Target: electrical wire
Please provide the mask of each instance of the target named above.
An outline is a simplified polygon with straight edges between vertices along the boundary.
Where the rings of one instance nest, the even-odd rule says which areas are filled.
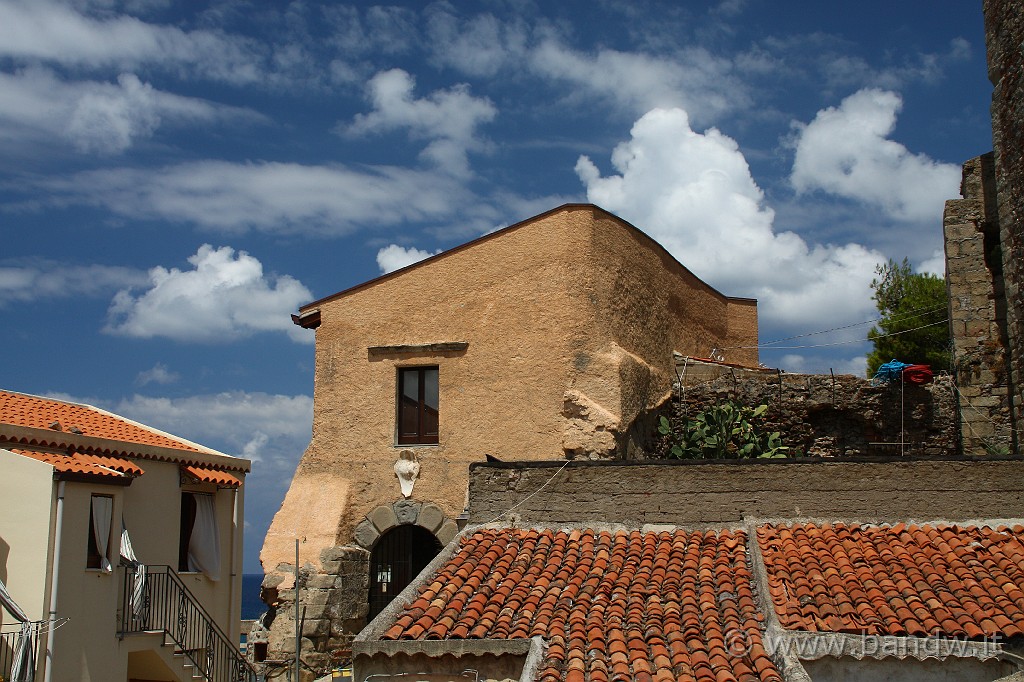
[[[567,459],[566,460],[559,469],[546,480],[539,488],[508,510],[499,514],[488,523],[493,523],[514,511],[538,493],[544,488],[573,460]]]
[[[829,343],[785,346],[767,346],[763,345],[731,347],[731,349],[763,349],[767,350],[798,349],[813,348],[855,344],[866,343],[868,339],[855,339],[853,340],[841,341]],[[877,336],[873,339],[887,338],[916,331],[926,328],[948,323],[948,318],[944,318],[943,320],[925,325],[902,331]]]
[[[952,387],[957,394],[971,410],[988,421],[997,428],[1005,429],[1011,433],[1019,433],[1009,424],[1000,424],[987,415],[976,408],[970,401],[968,397],[963,394],[955,382],[951,382]],[[976,433],[970,423],[966,422],[968,428],[970,428],[975,437],[982,438],[982,436]]]
[[[823,330],[815,331],[782,338],[760,344],[760,347],[765,347],[773,344],[795,339],[824,334],[882,321],[884,319],[889,319],[900,322],[924,316],[941,310],[945,310],[947,306],[938,306],[930,309],[912,309],[910,312],[920,311],[915,314],[911,315],[910,314],[897,317],[884,318],[880,317]],[[745,347],[725,347],[724,350]]]

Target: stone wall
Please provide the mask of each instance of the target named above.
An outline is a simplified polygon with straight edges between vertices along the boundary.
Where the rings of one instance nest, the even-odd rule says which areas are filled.
[[[1024,42],[1024,17],[1019,0],[983,0],[985,23],[989,77],[993,84],[992,111],[993,140],[998,192],[998,208],[1006,298],[1008,302],[1007,321],[1009,349],[1010,383],[1014,400],[1014,423],[1018,433],[1024,430],[1024,397],[1021,392],[1024,382],[1024,306],[1021,302],[1024,295],[1024,182],[1024,60],[1021,47]]]
[[[958,393],[963,450],[968,453],[1010,452],[1012,448],[1011,410],[1007,366],[1006,304],[996,202],[996,186],[993,154],[989,153],[966,162],[963,166],[962,199],[946,201],[943,223],[951,336],[953,343],[953,368]]]
[[[892,459],[888,461],[854,461],[822,458],[797,460],[699,460],[656,462],[481,463],[470,467],[471,523],[487,523],[497,519],[517,524],[619,524],[635,528],[648,524],[684,526],[734,526],[741,524],[745,515],[760,518],[804,518],[872,523],[907,521],[964,521],[982,518],[1018,518],[1024,515],[1024,459]]]
[[[949,455],[958,453],[957,406],[951,378],[939,376],[934,383],[925,386],[897,383],[873,386],[871,381],[851,375],[810,375],[763,371],[741,370],[706,364],[679,370],[683,388],[677,391],[665,412],[676,424],[687,414],[695,414],[710,406],[730,399],[749,406],[768,405],[763,429],[781,432],[782,441],[792,455],[832,456],[910,454],[929,456]],[[668,449],[667,442],[652,436],[647,456],[664,458]]]
[[[458,533],[456,522],[447,518],[437,505],[403,498],[391,504],[378,506],[369,512],[355,530],[355,543],[321,549],[318,562],[304,561],[299,569],[299,616],[302,621],[302,661],[309,669],[324,672],[351,658],[353,639],[367,623],[371,550],[383,534],[399,526],[414,525],[433,533],[443,547]],[[287,667],[287,661],[294,661],[296,624],[295,611],[295,562],[282,562],[266,572],[260,598],[272,608],[255,630],[256,637],[267,644],[267,661],[264,665],[268,671]]]
[[[352,639],[366,623],[367,607],[366,595],[369,585],[369,551],[357,546],[327,548],[321,551],[320,565],[305,564],[299,571],[300,603],[299,618],[302,622],[302,661],[313,670],[327,670],[346,661],[350,656]],[[271,607],[255,628],[259,640],[267,643],[267,660],[252,662],[268,672],[292,666],[296,647],[295,585],[293,565],[280,565],[264,579],[260,597]]]

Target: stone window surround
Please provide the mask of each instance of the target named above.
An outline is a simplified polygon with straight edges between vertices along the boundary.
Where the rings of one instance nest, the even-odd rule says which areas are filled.
[[[371,551],[380,537],[389,530],[401,525],[413,524],[425,529],[437,537],[442,546],[447,545],[457,534],[459,529],[455,521],[446,517],[442,509],[431,502],[424,502],[408,499],[402,499],[387,505],[378,506],[365,515],[364,520],[357,525],[354,532],[354,539],[357,545]]]

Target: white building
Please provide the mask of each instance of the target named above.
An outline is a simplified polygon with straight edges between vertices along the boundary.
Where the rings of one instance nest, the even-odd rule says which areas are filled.
[[[38,654],[32,667],[35,680],[144,682],[193,680],[193,672],[213,680],[238,680],[250,677],[236,650],[239,643],[244,482],[251,462],[218,452],[91,406],[0,390],[0,556],[0,578],[39,634]],[[0,651],[0,678],[9,679],[14,635],[5,635]],[[0,611],[5,633],[20,630],[7,611]]]

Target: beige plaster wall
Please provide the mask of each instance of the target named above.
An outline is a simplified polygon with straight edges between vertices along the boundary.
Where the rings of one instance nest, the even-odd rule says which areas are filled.
[[[138,460],[146,472],[127,486],[69,481],[65,483],[57,593],[57,617],[69,621],[53,633],[53,680],[126,680],[129,653],[138,650],[138,638],[118,639],[118,607],[125,571],[119,565],[122,514],[127,524],[136,556],[145,563],[177,566],[181,489],[215,493],[221,551],[221,576],[217,583],[197,573],[181,573],[183,582],[232,641],[239,640],[242,557],[241,529],[233,530],[232,491],[218,491],[212,486],[180,486],[177,463]],[[5,473],[44,467],[43,475],[14,477],[3,476],[0,485],[15,485],[17,493],[9,493],[4,499],[25,499],[40,509],[24,512],[32,527],[18,528],[18,536],[6,528],[12,522],[4,515],[0,533],[17,553],[17,562],[29,564],[18,573],[27,573],[34,582],[26,607],[32,617],[40,617],[45,609],[48,580],[50,524],[55,508],[52,468],[37,461],[0,451],[0,461]],[[110,572],[86,567],[88,548],[90,507],[93,494],[113,497],[114,506],[108,557],[115,568]],[[159,647],[159,638],[146,642]],[[40,656],[46,646],[41,641]]]
[[[242,533],[234,516],[234,490],[218,489],[212,485],[181,485],[178,463],[139,459],[134,461],[146,471],[144,475],[136,479],[123,493],[124,517],[136,555],[144,563],[170,566],[177,571],[180,530],[180,508],[182,491],[214,494],[220,546],[221,566],[219,580],[215,581],[200,573],[179,572],[179,577],[233,642],[239,638],[240,614]],[[239,491],[239,506],[244,493]],[[114,522],[121,523],[119,515]]]
[[[449,519],[461,514],[466,502],[467,465],[490,454],[500,459],[559,459],[572,448],[565,436],[574,423],[600,421],[599,435],[627,425],[640,411],[664,399],[670,387],[671,351],[703,352],[729,338],[729,300],[700,282],[653,242],[604,211],[588,206],[568,206],[446,253],[426,263],[318,303],[322,324],[317,328],[313,436],[283,504],[272,523],[261,556],[266,571],[294,562],[294,538],[300,537],[300,562],[317,566],[323,548],[351,543],[354,528],[370,510],[401,498],[393,467],[401,449],[414,449],[422,465],[412,498],[437,504]],[[396,367],[437,364],[440,384],[440,443],[435,446],[395,446]],[[469,342],[466,351],[369,354],[368,347],[438,343]],[[583,451],[594,436],[579,430],[577,441]],[[747,342],[756,342],[756,323]]]
[[[41,620],[46,609],[45,597],[50,561],[50,527],[54,490],[52,466],[0,449],[0,500],[4,501],[4,511],[0,515],[0,576],[14,599],[31,620]],[[0,622],[10,623],[14,620],[0,608]]]
[[[111,680],[124,678],[127,662],[114,655],[117,643],[116,634],[118,627],[116,616],[121,581],[120,568],[109,572],[86,568],[91,498],[93,493],[113,497],[113,520],[107,557],[115,567],[119,551],[119,522],[123,501],[121,486],[109,486],[67,481],[65,489],[58,584],[57,589],[57,617],[70,619],[52,634],[54,655],[52,677],[56,680]]]

